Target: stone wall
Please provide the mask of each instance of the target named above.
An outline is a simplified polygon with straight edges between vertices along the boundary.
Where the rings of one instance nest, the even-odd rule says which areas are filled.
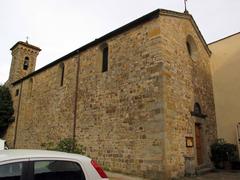
[[[203,162],[205,165],[209,164],[209,146],[216,138],[216,126],[213,93],[211,75],[209,61],[209,56],[199,38],[199,36],[194,28],[190,18],[182,19],[165,16],[160,19],[160,23],[163,28],[161,30],[161,56],[164,61],[164,66],[163,70],[165,75],[163,80],[164,88],[163,92],[164,96],[163,101],[164,99],[165,141],[165,147],[166,173],[172,177],[185,175],[185,157],[193,157],[195,162],[193,164],[197,167],[197,160],[195,132],[195,123],[200,123],[202,127],[202,135],[203,133],[202,146]],[[197,57],[193,60],[188,53],[186,42],[189,35],[194,39],[197,49]],[[196,102],[200,104],[202,109],[202,112],[207,115],[207,119],[198,118],[190,115]],[[185,137],[194,137],[194,145],[192,148],[186,147]]]
[[[87,147],[87,153],[92,157],[96,159],[102,164],[112,170],[132,174],[148,176],[160,176],[162,171],[163,149],[163,133],[162,98],[162,79],[160,75],[162,66],[162,62],[160,62],[160,35],[158,19],[135,28],[106,42],[109,48],[109,72],[100,73],[98,66],[93,73],[93,63],[98,61],[100,50],[96,47],[81,54],[80,59],[81,63],[80,68],[80,77],[78,95],[77,128],[77,141]]]
[[[75,82],[76,64],[74,58],[64,61],[65,66],[64,79],[64,86],[60,86],[60,80],[61,74],[59,64],[30,79],[24,80],[22,86],[21,101],[18,119],[18,123],[16,143],[16,148],[24,147],[25,148],[40,148],[43,143],[51,142],[52,141],[57,142],[61,139],[67,137],[72,137],[73,121],[73,114]]]

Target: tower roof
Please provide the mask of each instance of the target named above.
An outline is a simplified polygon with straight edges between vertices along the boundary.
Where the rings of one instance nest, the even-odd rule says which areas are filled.
[[[34,49],[38,51],[42,51],[41,50],[39,47],[32,45],[27,42],[20,41],[18,42],[9,50],[13,50],[15,48],[17,47],[15,46],[22,45],[29,48]]]

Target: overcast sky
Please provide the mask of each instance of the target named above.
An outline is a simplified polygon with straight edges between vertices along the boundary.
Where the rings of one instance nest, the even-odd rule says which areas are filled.
[[[80,47],[93,40],[100,37],[109,32],[129,22],[154,10],[159,8],[183,12],[184,10],[184,0],[1,0],[0,5],[0,83],[4,83],[8,78],[11,60],[11,53],[9,49],[18,41],[26,41],[26,36],[29,36],[29,43],[40,47],[42,50],[38,56],[36,70]],[[240,0],[188,0],[188,10],[193,16],[197,24],[207,43],[217,40],[240,31]]]

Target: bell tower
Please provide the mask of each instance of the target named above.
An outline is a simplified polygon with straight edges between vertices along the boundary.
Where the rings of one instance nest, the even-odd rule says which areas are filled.
[[[25,42],[19,41],[10,49],[12,52],[12,59],[8,83],[12,83],[35,71],[36,59],[41,49],[35,46],[28,43],[28,41]]]

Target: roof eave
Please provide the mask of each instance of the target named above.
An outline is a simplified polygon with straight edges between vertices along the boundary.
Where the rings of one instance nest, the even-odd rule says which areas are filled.
[[[20,41],[18,42],[11,48],[9,49],[11,50],[15,49],[16,46],[20,44],[21,45],[25,46],[26,47],[34,49],[38,51],[40,51],[42,50],[38,47],[30,44],[26,42]]]
[[[158,9],[156,10],[151,12],[127,24],[103,36],[79,48],[60,58],[43,67],[38,70],[33,72],[22,78],[12,83],[12,85],[15,85],[26,79],[35,75],[57,64],[62,61],[79,53],[91,47],[104,42],[105,41],[113,37],[131,29],[141,24],[149,21],[155,18],[159,17],[159,15],[165,15],[188,19],[190,20],[200,39],[208,55],[211,56],[211,52],[197,25],[195,21],[192,16],[192,15],[186,13],[182,13],[163,9]],[[15,44],[13,47],[16,46]]]

